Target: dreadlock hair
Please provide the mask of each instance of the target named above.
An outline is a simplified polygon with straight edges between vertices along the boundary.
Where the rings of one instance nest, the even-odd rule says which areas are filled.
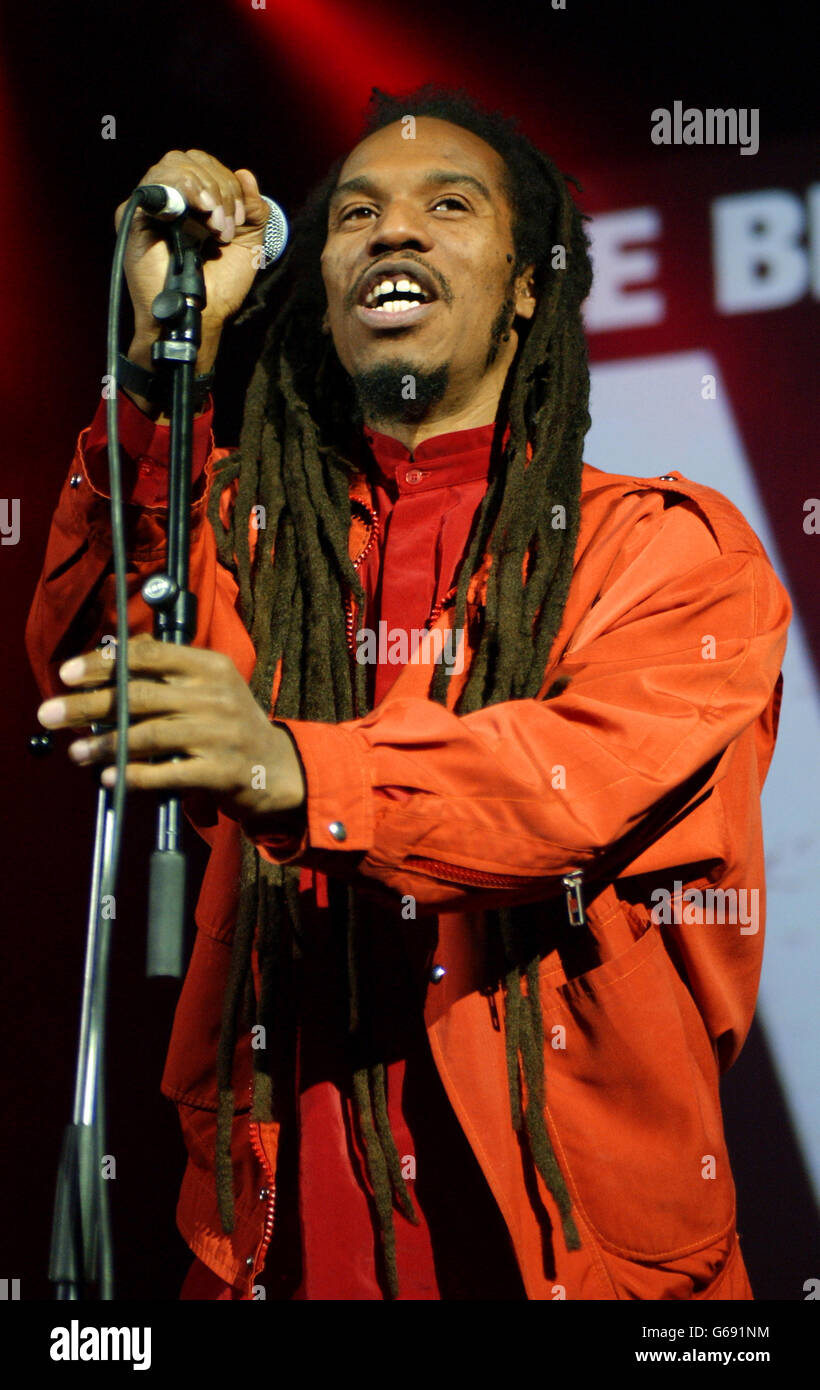
[[[363,423],[351,381],[321,325],[327,303],[320,270],[330,199],[344,160],[339,158],[294,221],[290,247],[281,266],[261,277],[240,322],[266,310],[271,320],[247,394],[238,450],[227,457],[213,480],[209,509],[221,560],[237,577],[242,615],[257,652],[251,692],[270,713],[275,672],[282,663],[275,715],[332,723],[361,716],[369,710],[363,664],[352,661],[346,642],[345,604],[365,602],[362,586],[349,556],[351,454]],[[518,350],[502,394],[495,437],[510,423],[506,448],[494,448],[494,465],[458,575],[454,624],[464,624],[469,581],[485,555],[491,555],[484,618],[457,713],[538,694],[562,616],[571,578],[580,512],[581,451],[588,424],[589,371],[580,309],[592,283],[587,235],[563,173],[504,114],[482,110],[467,94],[427,84],[406,96],[392,96],[373,87],[362,138],[409,115],[438,117],[471,131],[502,155],[515,252],[512,278],[533,264],[537,309],[521,328]],[[261,1023],[268,1046],[254,1052],[253,1120],[279,1118],[288,1077],[275,1062],[283,1051],[270,1041],[283,1026],[286,974],[301,950],[297,868],[269,864],[243,836],[239,903],[217,1055],[216,1184],[223,1230],[233,1230],[231,1131],[234,1112],[233,1061],[240,1021]],[[580,1245],[568,1193],[544,1123],[544,1061],[538,966],[542,954],[526,910],[517,907],[488,913],[503,959],[505,1029],[512,1122],[558,1206],[568,1249]],[[367,1046],[368,1001],[361,991],[364,938],[355,890],[337,880],[329,881],[330,907],[338,922],[346,921],[352,1089],[379,1223],[383,1269],[390,1297],[398,1296],[393,1206],[417,1221],[388,1122],[384,1064]],[[259,544],[252,563],[249,542],[251,510],[261,504],[276,553]],[[438,664],[429,698],[446,703],[446,667]],[[236,495],[227,528],[220,519],[220,497],[236,483]],[[255,943],[261,987],[257,1000],[251,963]],[[289,293],[274,316],[271,309],[287,277]],[[554,526],[555,506],[564,507],[565,526]]]

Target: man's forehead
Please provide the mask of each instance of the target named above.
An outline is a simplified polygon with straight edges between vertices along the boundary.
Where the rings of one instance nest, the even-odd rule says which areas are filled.
[[[490,145],[474,133],[443,119],[424,116],[415,118],[415,130],[405,121],[396,121],[366,137],[349,154],[338,176],[336,187],[362,176],[375,180],[397,174],[403,170],[422,175],[429,169],[448,169],[471,174],[485,186],[493,199],[504,197],[504,160]]]

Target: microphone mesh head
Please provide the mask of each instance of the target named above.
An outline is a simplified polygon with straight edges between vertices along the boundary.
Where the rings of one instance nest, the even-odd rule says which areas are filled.
[[[276,202],[265,195],[260,195],[269,207],[270,213],[266,226],[263,246],[265,267],[269,266],[282,255],[288,240],[288,223],[282,210]]]

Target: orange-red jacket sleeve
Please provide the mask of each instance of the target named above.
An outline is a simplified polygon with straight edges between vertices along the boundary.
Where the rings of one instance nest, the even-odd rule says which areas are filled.
[[[634,525],[626,552],[597,593],[590,592],[584,615],[546,684],[566,676],[569,686],[557,697],[502,702],[462,716],[424,698],[389,698],[365,718],[333,726],[283,719],[298,748],[307,778],[307,831],[300,842],[258,839],[261,853],[375,883],[439,911],[523,899],[528,880],[544,887],[571,867],[592,865],[613,843],[638,831],[661,802],[700,774],[706,787],[726,774],[733,740],[768,709],[778,680],[791,606],[754,534],[736,548],[725,548],[693,506],[666,506],[660,494]]]
[[[114,635],[116,622],[111,544],[105,404],[101,402],[92,424],[80,433],[75,453],[52,520],[44,564],[29,614],[26,635],[27,650],[38,684],[45,696],[63,689],[56,671],[66,658],[94,648],[106,634]],[[164,564],[167,523],[167,479],[170,427],[151,420],[120,390],[119,411],[129,568],[127,579],[129,628],[132,634],[151,631],[154,617],[139,593],[144,578]],[[254,651],[236,610],[236,585],[230,573],[217,563],[215,537],[205,515],[211,466],[226,450],[213,450],[212,411],[210,407],[195,418],[193,432],[190,585],[198,600],[197,626],[194,644],[228,653],[246,676],[252,668]]]

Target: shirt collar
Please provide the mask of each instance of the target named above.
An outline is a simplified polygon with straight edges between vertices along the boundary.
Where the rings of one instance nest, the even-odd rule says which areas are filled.
[[[423,441],[411,452],[400,440],[365,427],[363,436],[375,463],[376,480],[395,484],[400,492],[416,492],[486,478],[490,469],[491,447],[496,426],[493,421],[486,425],[439,435]]]

